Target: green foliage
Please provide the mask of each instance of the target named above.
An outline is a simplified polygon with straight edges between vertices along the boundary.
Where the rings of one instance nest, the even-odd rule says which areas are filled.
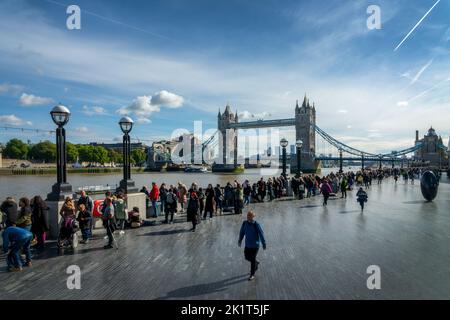
[[[77,158],[79,155],[77,146],[71,143],[67,143],[67,152],[68,162],[76,162]]]
[[[146,159],[146,155],[144,150],[140,149],[135,149],[131,151],[131,162],[134,164],[141,165]]]
[[[122,153],[118,152],[114,150],[110,149],[109,151],[108,149],[108,158],[109,158],[111,162],[118,163],[122,163],[123,161],[123,157]]]
[[[96,147],[89,145],[78,145],[77,148],[80,161],[81,162],[98,163],[103,164],[111,161],[108,155],[108,151],[103,147],[101,146],[96,146]]]
[[[56,160],[56,145],[49,141],[45,141],[36,144],[32,146],[29,152],[29,157],[31,160],[49,162],[55,162]]]
[[[5,158],[16,159],[28,159],[36,161],[55,162],[56,160],[56,145],[49,141],[40,142],[30,147],[30,146],[18,139],[11,139],[6,145],[3,151],[3,155]],[[122,163],[123,161],[122,153],[114,150],[108,150],[101,146],[95,146],[88,145],[67,143],[67,155],[69,163],[75,162],[78,158],[80,162],[95,163],[105,164],[109,162]],[[141,149],[134,149],[131,154],[131,161],[135,164],[142,164],[146,159],[146,153]]]
[[[89,145],[77,145],[77,148],[80,162],[93,162],[93,159],[94,147]]]
[[[96,146],[95,148],[94,146],[94,155],[93,162],[104,164],[110,161],[110,160],[108,156],[108,152],[104,147],[100,146]]]
[[[11,139],[6,145],[5,150],[4,148],[3,154],[5,158],[16,159],[22,159],[20,160],[26,159],[29,151],[29,146],[20,140],[18,139]]]

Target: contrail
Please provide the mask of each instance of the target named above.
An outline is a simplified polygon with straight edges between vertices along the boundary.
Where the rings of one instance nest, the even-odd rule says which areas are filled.
[[[106,17],[93,12],[82,9],[82,12],[87,14],[112,23],[124,26],[125,27],[138,31],[160,38],[172,41],[174,40],[159,34],[153,33],[148,31],[128,24],[123,22]],[[67,7],[68,6],[64,4],[53,0],[43,0],[49,3],[55,4],[63,7]]]
[[[437,1],[428,11],[418,22],[410,31],[404,38],[397,46],[394,50],[394,52],[397,51],[397,50],[404,42],[412,33],[422,22],[434,8],[441,0],[437,0]]]
[[[418,81],[423,72],[432,64],[433,60],[432,58],[427,64],[422,67],[412,80],[410,84],[413,84]]]
[[[446,82],[450,81],[450,78],[448,78],[436,84],[430,88],[409,99],[408,98],[408,102],[410,102],[415,100],[425,95],[431,91],[432,91],[438,87],[442,84]]]

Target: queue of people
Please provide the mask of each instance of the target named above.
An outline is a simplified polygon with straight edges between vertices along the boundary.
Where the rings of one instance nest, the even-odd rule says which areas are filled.
[[[287,196],[290,189],[296,199],[310,198],[319,195],[323,195],[323,206],[327,206],[329,198],[341,194],[341,198],[347,198],[347,191],[359,188],[356,196],[362,212],[368,199],[367,191],[375,180],[379,184],[387,177],[393,176],[396,184],[399,177],[403,177],[406,183],[420,177],[422,171],[418,169],[384,169],[372,170],[368,169],[356,172],[334,173],[322,177],[312,174],[301,174],[288,178],[282,176],[278,177],[262,178],[253,183],[249,181],[228,183],[223,187],[218,184],[214,187],[210,183],[205,189],[194,183],[188,188],[182,183],[167,186],[164,182],[160,187],[154,181],[150,190],[145,187],[141,190],[148,196],[148,202],[151,206],[151,216],[155,217],[164,214],[164,223],[173,223],[176,213],[186,213],[186,220],[192,224],[191,232],[195,232],[198,224],[203,220],[211,219],[226,212],[242,214],[243,208],[251,203],[268,201]],[[135,207],[128,211],[127,198],[125,192],[106,192],[105,197],[100,206],[96,207],[93,200],[87,195],[85,191],[81,191],[80,196],[76,201],[70,197],[66,198],[59,213],[61,217],[58,244],[64,242],[71,243],[74,233],[81,230],[82,244],[88,243],[91,239],[95,213],[102,220],[108,242],[104,249],[113,248],[115,231],[122,236],[125,232],[125,228],[138,228],[145,222],[140,218],[139,208]],[[3,248],[7,255],[7,263],[9,271],[20,271],[25,266],[31,267],[32,251],[44,250],[48,228],[48,205],[39,195],[30,199],[24,197],[19,199],[18,204],[12,197],[8,197],[1,205],[3,236]],[[254,213],[249,211],[247,222],[241,228],[239,243],[246,237],[245,257],[251,264],[250,281],[258,268],[259,262],[255,259],[260,242],[265,248],[264,234],[258,224],[253,224]],[[248,244],[258,238],[253,245]]]

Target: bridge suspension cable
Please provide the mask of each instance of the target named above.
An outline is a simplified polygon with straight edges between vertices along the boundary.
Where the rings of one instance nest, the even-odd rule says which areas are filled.
[[[315,131],[328,142],[339,150],[341,150],[348,153],[359,157],[370,158],[386,159],[386,158],[390,159],[405,155],[414,152],[422,147],[422,143],[418,143],[414,146],[409,148],[398,151],[394,151],[390,153],[380,154],[375,154],[360,150],[349,146],[339,141],[331,136],[321,129],[316,125],[314,127]],[[445,146],[438,146],[445,151]]]
[[[19,127],[5,126],[0,126],[0,129],[7,131],[9,130],[27,132],[43,133],[50,134],[54,134],[55,132],[54,130],[50,130],[36,129]]]

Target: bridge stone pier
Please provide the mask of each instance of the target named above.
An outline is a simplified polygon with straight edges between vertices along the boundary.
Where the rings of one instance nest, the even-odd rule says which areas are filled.
[[[314,104],[311,105],[305,94],[302,105],[300,107],[297,100],[295,108],[295,117],[287,119],[267,120],[263,120],[240,122],[237,112],[234,115],[228,104],[222,114],[219,109],[218,118],[218,131],[220,132],[219,141],[219,161],[213,164],[212,169],[215,172],[229,172],[238,171],[243,169],[243,164],[238,164],[238,129],[251,129],[277,127],[294,126],[296,131],[296,140],[303,140],[303,145],[301,155],[301,171],[306,172],[316,172],[319,166],[319,161],[315,160],[316,142],[316,134],[315,130],[316,120],[316,112]],[[291,172],[297,172],[296,163],[296,157],[291,157]],[[295,140],[290,143],[295,144]]]

